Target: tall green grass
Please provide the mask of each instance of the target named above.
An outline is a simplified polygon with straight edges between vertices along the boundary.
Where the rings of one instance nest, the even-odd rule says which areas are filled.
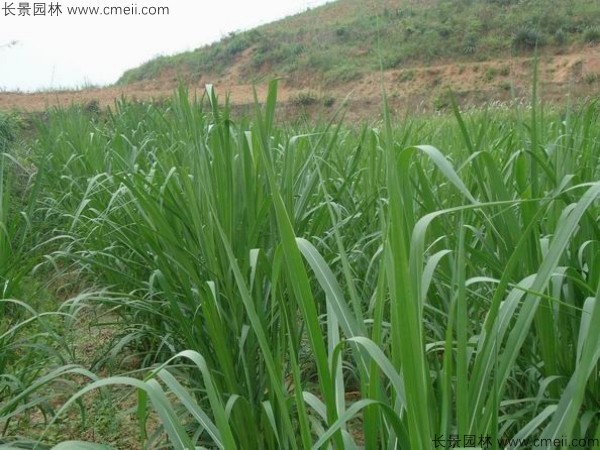
[[[139,353],[148,369],[145,379],[123,376],[90,383],[62,409],[90,390],[116,384],[130,385],[137,390],[141,440],[157,436],[146,429],[148,410],[154,407],[173,448],[378,448],[429,449],[437,439],[491,436],[491,448],[506,448],[497,438],[599,438],[600,259],[599,226],[600,132],[594,125],[600,114],[595,102],[559,113],[535,106],[529,110],[487,111],[463,115],[456,108],[452,117],[393,119],[386,114],[380,127],[349,128],[328,124],[292,128],[276,125],[276,84],[271,84],[267,100],[250,119],[235,118],[210,87],[201,101],[191,101],[182,89],[166,107],[121,103],[99,121],[74,111],[55,111],[41,127],[34,151],[43,174],[39,212],[54,229],[49,262],[117,293],[93,298],[95,304],[115,309],[129,326],[118,345]]]
[[[78,306],[77,301],[65,306],[55,305],[47,298],[49,294],[41,289],[42,284],[32,277],[32,269],[44,254],[45,243],[51,242],[53,237],[44,234],[46,230],[38,216],[39,182],[42,178],[38,167],[37,177],[30,177],[30,169],[20,157],[22,151],[18,137],[18,127],[13,118],[0,115],[0,447],[19,448],[36,448],[37,442],[26,428],[36,414],[41,422],[49,423],[54,416],[57,399],[66,393],[70,395],[77,386],[73,381],[73,375],[95,378],[92,373],[69,363],[70,348],[65,337],[65,329],[73,323]],[[28,301],[17,300],[18,296]]]

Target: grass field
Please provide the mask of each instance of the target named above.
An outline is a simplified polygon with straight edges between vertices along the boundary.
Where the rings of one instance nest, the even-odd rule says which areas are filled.
[[[600,105],[595,101],[553,109],[533,105],[393,119],[384,111],[383,120],[369,125],[281,124],[275,118],[277,85],[271,84],[266,102],[249,118],[232,117],[210,88],[203,99],[193,103],[183,89],[164,105],[122,102],[106,114],[76,108],[50,111],[27,130],[13,117],[1,117],[0,255],[0,446],[26,442],[49,446],[75,438],[130,449],[110,429],[111,420],[125,408],[121,402],[126,395],[139,448],[306,448],[429,449],[441,444],[469,448],[532,448],[533,439],[545,439],[543,448],[600,448],[600,128]],[[81,348],[83,318],[97,329],[113,329],[87,366],[79,364],[74,351]],[[101,415],[87,399],[100,393],[106,398]],[[81,443],[66,442],[59,449],[84,449]],[[103,418],[89,434],[89,416]],[[498,440],[531,439],[529,445]]]

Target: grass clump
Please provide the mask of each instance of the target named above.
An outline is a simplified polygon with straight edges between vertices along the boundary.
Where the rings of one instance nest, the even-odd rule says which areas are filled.
[[[590,85],[596,83],[600,81],[600,73],[594,72],[590,72],[586,74],[584,78],[585,82]]]
[[[512,44],[515,49],[522,50],[532,50],[539,47],[543,46],[546,42],[545,38],[542,33],[535,29],[529,28],[519,28],[514,34],[512,40]]]
[[[600,27],[596,26],[592,27],[587,27],[583,34],[583,40],[585,43],[592,44],[596,44],[600,43]]]
[[[561,28],[555,32],[553,36],[555,44],[558,46],[563,46],[567,44],[568,42],[568,36],[566,32]]]
[[[398,77],[398,81],[402,83],[407,82],[414,80],[415,76],[415,71],[413,70],[405,70],[400,73]]]
[[[314,92],[308,91],[304,91],[297,94],[290,100],[293,105],[305,107],[313,105],[318,103],[318,96]]]

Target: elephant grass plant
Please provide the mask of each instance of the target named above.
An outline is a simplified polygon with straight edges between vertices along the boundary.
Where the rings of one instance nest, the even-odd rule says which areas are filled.
[[[173,448],[307,448],[430,449],[439,441],[474,439],[483,448],[523,448],[502,438],[600,440],[600,383],[598,365],[600,354],[600,132],[595,126],[600,110],[595,101],[557,113],[534,104],[528,109],[461,114],[455,104],[453,116],[391,119],[386,106],[380,127],[349,128],[332,124],[289,126],[276,125],[277,84],[273,83],[262,107],[257,100],[254,117],[237,119],[209,86],[203,99],[191,101],[183,88],[166,107],[121,102],[101,120],[67,110],[56,111],[41,125],[35,151],[43,182],[39,211],[54,228],[55,249],[46,259],[97,281],[119,295],[94,297],[94,303],[116,310],[128,325],[119,345],[141,352],[147,371],[143,378],[124,375],[95,381],[68,400],[59,413],[92,389],[126,384],[137,391],[140,439],[152,444],[145,425],[150,407],[156,411]],[[70,442],[60,448],[81,448]]]

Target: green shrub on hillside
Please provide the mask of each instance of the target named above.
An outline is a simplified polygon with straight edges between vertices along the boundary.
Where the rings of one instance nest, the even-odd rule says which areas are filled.
[[[472,33],[467,33],[464,37],[462,43],[462,49],[463,53],[468,54],[474,54],[477,46],[477,38],[476,34],[471,32]]]
[[[512,44],[515,49],[524,50],[531,50],[541,46],[545,45],[545,39],[542,33],[535,29],[531,28],[519,28],[514,34],[512,40]]]
[[[596,26],[592,27],[588,27],[584,32],[583,35],[583,39],[585,43],[592,44],[596,44],[600,43],[600,27]]]
[[[554,37],[554,43],[559,46],[565,45],[567,42],[568,36],[567,38],[567,33],[561,28],[555,32]]]
[[[236,33],[234,32],[230,33],[226,41],[226,52],[230,55],[235,55],[242,52],[250,47],[260,40],[262,36],[261,33],[254,29],[253,31],[245,33]]]
[[[309,106],[317,103],[318,99],[317,95],[313,92],[309,91],[305,91],[299,93],[291,99],[291,103],[297,106]]]

